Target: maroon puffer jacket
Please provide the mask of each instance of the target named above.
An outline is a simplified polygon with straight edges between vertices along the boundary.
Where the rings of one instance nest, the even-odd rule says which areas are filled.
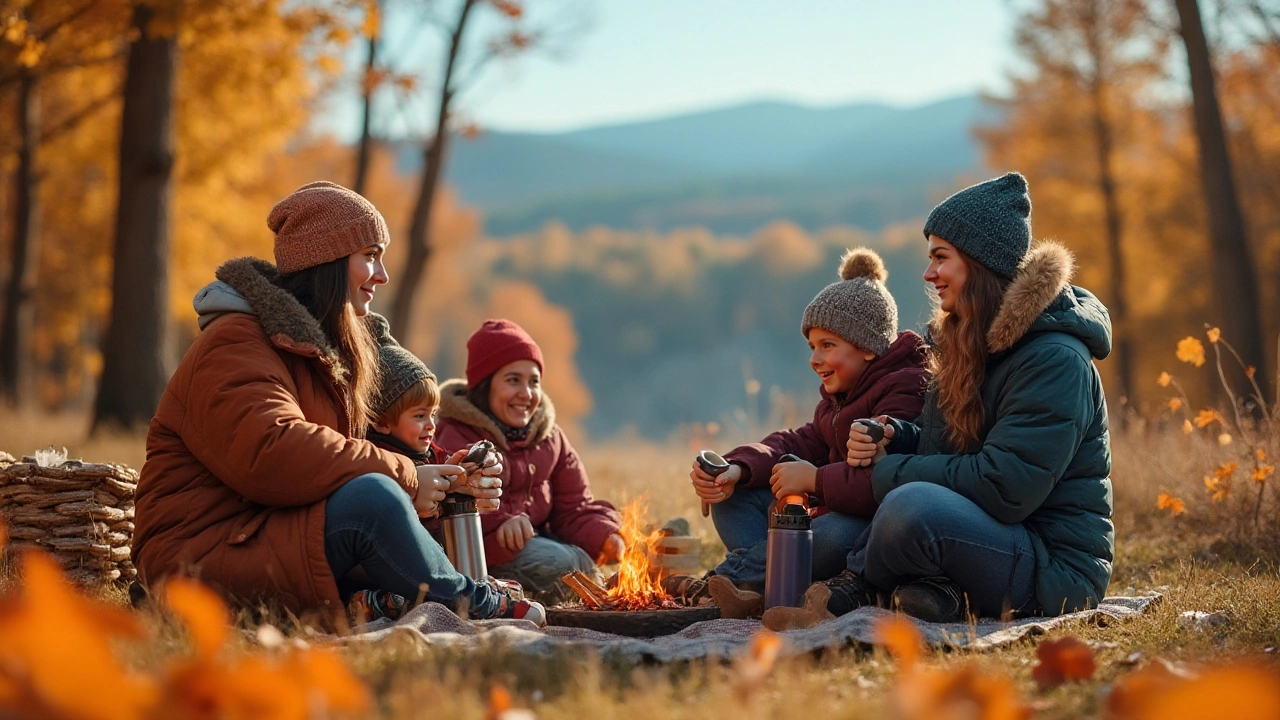
[[[446,381],[441,387],[440,423],[434,439],[448,454],[482,439],[490,439],[504,456],[503,489],[500,510],[481,514],[486,560],[491,567],[510,563],[516,555],[497,544],[496,529],[514,515],[526,514],[536,532],[552,534],[556,539],[581,547],[593,559],[598,556],[607,537],[619,530],[619,514],[610,503],[593,498],[585,470],[577,454],[555,421],[554,407],[546,395],[533,415],[527,440],[510,444],[491,419],[467,398],[465,380]]]
[[[827,509],[845,514],[871,516],[877,507],[866,468],[853,468],[845,462],[850,427],[855,420],[883,415],[911,421],[920,415],[929,375],[926,369],[926,346],[923,338],[910,330],[901,333],[886,353],[870,363],[851,392],[832,396],[824,390],[811,422],[795,429],[778,431],[758,442],[740,446],[724,456],[727,460],[744,468],[743,484],[749,487],[768,487],[772,468],[783,454],[791,453],[818,467],[815,494]]]

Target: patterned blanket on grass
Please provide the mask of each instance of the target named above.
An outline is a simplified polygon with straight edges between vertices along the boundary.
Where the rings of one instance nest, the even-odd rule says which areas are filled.
[[[550,626],[541,630],[528,621],[516,620],[464,621],[440,604],[428,603],[418,606],[395,623],[382,622],[371,625],[366,632],[343,638],[346,643],[375,643],[406,636],[433,646],[452,646],[468,650],[485,648],[497,644],[525,654],[544,657],[586,649],[623,661],[672,662],[712,657],[730,658],[742,652],[752,635],[763,626],[759,621],[720,619],[696,623],[673,635],[647,639],[630,638],[586,629]],[[917,623],[926,642],[938,646],[985,650],[1009,644],[1029,635],[1040,634],[1064,624],[1085,621],[1103,625],[1143,613],[1160,599],[1160,595],[1133,597],[1107,597],[1097,608],[1052,618],[1029,618],[1008,622],[981,620],[976,625]],[[873,642],[873,623],[891,611],[867,607],[812,628],[781,633],[785,641],[781,654],[792,655]]]

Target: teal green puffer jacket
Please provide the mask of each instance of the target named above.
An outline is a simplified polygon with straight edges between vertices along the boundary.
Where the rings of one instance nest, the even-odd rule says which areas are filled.
[[[910,482],[932,482],[967,497],[1000,522],[1025,525],[1035,545],[1037,562],[1036,589],[1041,611],[1048,616],[1093,607],[1103,598],[1110,579],[1114,549],[1110,450],[1107,411],[1101,380],[1091,358],[1104,359],[1111,350],[1111,326],[1107,309],[1089,291],[1068,284],[1074,265],[1070,253],[1057,244],[1045,243],[1034,248],[1007,291],[988,338],[990,357],[982,395],[987,415],[979,451],[957,455],[944,437],[945,422],[932,391],[927,395],[922,415],[913,423],[894,421],[896,434],[872,472],[873,491],[878,502],[894,488]]]

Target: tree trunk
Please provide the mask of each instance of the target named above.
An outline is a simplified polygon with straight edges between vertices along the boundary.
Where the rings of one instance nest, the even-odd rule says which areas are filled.
[[[368,81],[376,67],[376,61],[378,38],[369,36],[366,69],[366,81],[363,87],[363,113],[361,135],[359,141],[355,172],[354,191],[364,196],[367,179],[367,174],[370,161],[372,141],[371,127],[373,88]]]
[[[10,270],[0,320],[0,398],[14,408],[24,403],[30,385],[30,353],[35,307],[34,298],[39,245],[39,171],[37,167],[37,151],[41,140],[40,105],[38,78],[25,71],[18,84],[18,164],[15,177],[16,193],[14,208],[12,244],[10,250]]]
[[[1259,369],[1264,368],[1264,351],[1257,286],[1242,213],[1237,196],[1209,52],[1197,0],[1175,0],[1180,22],[1180,31],[1186,49],[1192,93],[1195,125],[1200,159],[1201,183],[1208,211],[1210,235],[1210,253],[1222,330],[1245,362]],[[1265,397],[1269,397],[1267,372],[1258,372],[1255,377]],[[1243,384],[1243,374],[1233,371],[1233,378]]]
[[[455,95],[454,74],[468,17],[477,0],[465,0],[453,31],[446,61],[446,67],[441,87],[435,136],[424,148],[424,163],[422,180],[413,212],[408,241],[409,252],[401,279],[394,297],[390,321],[394,335],[404,337],[413,325],[414,304],[418,289],[425,276],[432,252],[430,230],[432,211],[449,139],[448,121],[451,101]]]
[[[1110,311],[1113,321],[1113,335],[1115,339],[1115,351],[1112,355],[1117,368],[1117,386],[1115,390],[1122,403],[1122,409],[1132,401],[1133,381],[1133,356],[1126,293],[1126,277],[1123,247],[1123,223],[1113,162],[1114,137],[1113,128],[1108,110],[1105,86],[1112,72],[1099,35],[1101,22],[1095,3],[1089,16],[1087,44],[1093,61],[1093,77],[1089,79],[1093,103],[1093,120],[1098,166],[1098,188],[1103,200],[1107,249],[1110,262]],[[1128,414],[1122,411],[1116,415],[1120,426],[1125,423]]]
[[[169,231],[174,157],[173,134],[173,103],[177,48],[174,37],[149,37],[147,28],[155,11],[142,3],[134,9],[134,26],[140,34],[129,47],[121,122],[119,192],[109,326],[103,342],[103,370],[99,385],[93,424],[94,432],[107,426],[130,430],[147,426],[167,382],[167,355]]]

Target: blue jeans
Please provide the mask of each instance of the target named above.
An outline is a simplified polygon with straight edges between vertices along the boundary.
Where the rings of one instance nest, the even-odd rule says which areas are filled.
[[[496,577],[518,581],[529,596],[547,604],[557,604],[570,600],[577,599],[577,595],[560,580],[562,576],[575,570],[582,571],[603,586],[604,580],[596,565],[584,550],[575,545],[565,543],[550,537],[540,535],[527,539],[524,546],[511,562],[488,569],[490,574]]]
[[[763,591],[766,569],[768,518],[776,498],[769,488],[738,487],[726,501],[711,505],[711,517],[718,533],[728,552],[724,561],[714,569],[715,574],[728,576],[739,588]],[[848,554],[870,523],[870,519],[829,512],[813,520],[813,553],[812,576],[813,580],[824,580],[836,575],[844,569]]]
[[[1001,617],[1008,611],[1028,615],[1039,611],[1035,591],[1036,556],[1029,531],[1020,524],[1002,524],[971,501],[949,489],[927,482],[914,482],[896,488],[885,497],[868,528],[848,557],[848,568],[881,589],[889,591],[917,579],[947,577],[967,595],[971,611],[985,617]]]
[[[403,596],[413,603],[422,593],[426,599],[444,604],[457,610],[464,608],[472,617],[489,618],[497,613],[499,598],[492,588],[474,582],[456,571],[443,550],[422,525],[408,495],[396,482],[386,475],[374,473],[354,478],[328,496],[325,511],[325,550],[329,565],[340,583],[358,566],[362,566],[374,586]]]

